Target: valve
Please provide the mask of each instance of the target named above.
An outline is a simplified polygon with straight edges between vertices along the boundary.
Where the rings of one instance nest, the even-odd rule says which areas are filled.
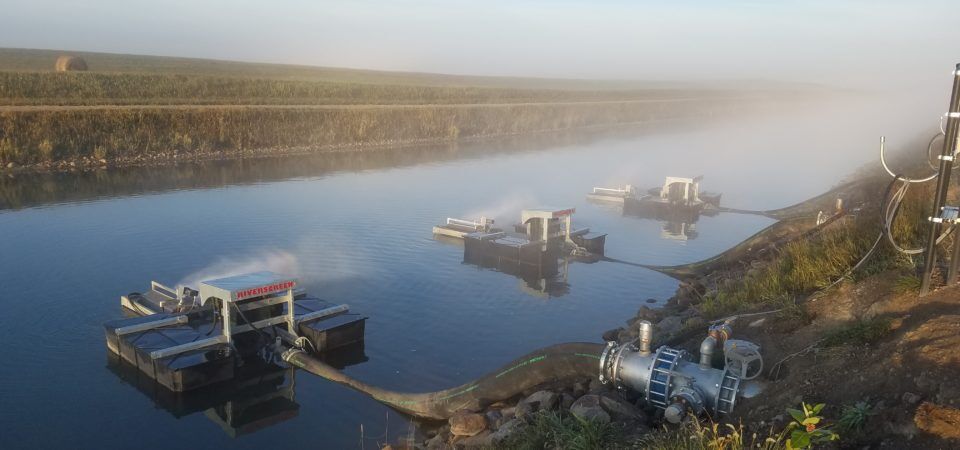
[[[760,347],[754,343],[742,340],[727,340],[724,345],[725,369],[736,375],[742,380],[751,380],[757,377],[762,372],[763,366],[763,361],[760,352]]]

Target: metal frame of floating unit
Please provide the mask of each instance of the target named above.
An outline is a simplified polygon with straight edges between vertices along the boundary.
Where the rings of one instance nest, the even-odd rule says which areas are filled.
[[[436,235],[462,239],[467,234],[478,232],[495,232],[500,230],[492,228],[495,220],[483,217],[476,221],[453,218],[447,218],[445,223],[434,227],[432,232]]]
[[[618,204],[622,205],[629,199],[634,199],[637,195],[634,186],[628,184],[621,188],[615,188],[593,187],[592,192],[587,195],[587,199],[593,201]]]

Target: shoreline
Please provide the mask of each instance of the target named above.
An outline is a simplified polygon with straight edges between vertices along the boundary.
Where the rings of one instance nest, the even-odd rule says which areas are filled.
[[[425,138],[383,143],[359,143],[319,146],[284,147],[280,146],[212,152],[186,152],[174,150],[159,153],[100,158],[89,156],[19,165],[15,163],[0,164],[0,174],[23,175],[34,173],[56,173],[87,172],[99,170],[152,167],[171,167],[182,164],[289,157],[316,156],[336,154],[402,151],[409,148],[494,142],[517,138],[555,135],[559,136],[565,133],[605,133],[620,130],[639,129],[660,124],[678,124],[694,119],[694,117],[675,118],[601,124],[564,128],[542,129],[463,137],[454,140],[444,137]]]

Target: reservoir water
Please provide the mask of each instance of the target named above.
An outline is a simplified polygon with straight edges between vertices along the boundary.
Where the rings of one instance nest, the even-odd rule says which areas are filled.
[[[137,168],[59,175],[20,174],[0,181],[0,326],[6,339],[0,378],[0,448],[72,447],[125,448],[225,447],[370,448],[410,433],[411,422],[363,395],[303,373],[283,377],[299,409],[280,420],[259,422],[239,436],[222,422],[223,406],[172,405],[109,366],[101,324],[121,316],[118,296],[147,288],[151,279],[168,283],[265,268],[294,274],[309,292],[369,316],[363,354],[344,370],[353,377],[395,390],[424,391],[454,386],[487,373],[515,357],[542,346],[569,341],[599,342],[602,332],[621,325],[643,305],[659,305],[672,295],[678,283],[666,276],[637,267],[610,262],[570,263],[561,274],[541,284],[463,262],[462,246],[432,238],[431,227],[449,217],[492,216],[505,225],[518,220],[521,208],[548,205],[576,207],[575,223],[607,234],[607,256],[632,262],[666,264],[691,262],[715,255],[772,223],[765,217],[727,214],[699,219],[693,239],[664,232],[664,223],[624,216],[617,210],[588,203],[584,195],[593,187],[631,183],[645,189],[661,184],[665,176],[704,176],[703,189],[722,193],[724,206],[759,209],[790,205],[827,189],[867,158],[850,144],[862,135],[831,136],[842,113],[824,114],[815,108],[786,115],[728,118],[692,127],[682,124],[602,134],[532,137],[440,147],[206,163],[158,169]],[[833,153],[832,165],[812,164]],[[807,137],[794,139],[799,126]]]

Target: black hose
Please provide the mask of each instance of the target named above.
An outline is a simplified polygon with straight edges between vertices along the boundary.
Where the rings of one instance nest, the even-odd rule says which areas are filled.
[[[283,359],[289,363],[316,375],[360,391],[385,404],[405,413],[418,417],[432,419],[447,419],[459,410],[477,411],[491,403],[513,397],[542,384],[597,377],[599,373],[599,358],[605,347],[601,344],[585,343],[566,343],[543,348],[518,358],[497,370],[471,382],[450,389],[424,393],[407,393],[391,391],[370,385],[346,375],[302,350],[292,349],[283,354]]]

